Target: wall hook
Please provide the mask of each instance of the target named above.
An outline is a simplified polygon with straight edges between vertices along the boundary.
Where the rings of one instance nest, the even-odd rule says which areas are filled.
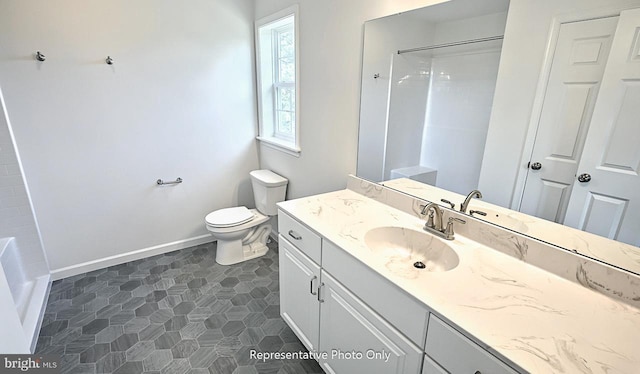
[[[39,51],[37,51],[36,54],[36,60],[39,61],[45,61],[46,57]]]
[[[113,59],[109,56],[108,55],[105,61],[108,65],[112,65],[114,63]]]
[[[380,74],[378,73],[374,74],[373,77],[374,79],[378,79],[380,76]]]

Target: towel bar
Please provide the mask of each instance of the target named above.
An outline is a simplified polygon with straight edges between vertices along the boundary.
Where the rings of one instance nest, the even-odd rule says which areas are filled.
[[[182,178],[178,177],[175,181],[172,181],[166,182],[161,179],[159,179],[156,181],[157,185],[163,185],[178,184],[183,182]]]

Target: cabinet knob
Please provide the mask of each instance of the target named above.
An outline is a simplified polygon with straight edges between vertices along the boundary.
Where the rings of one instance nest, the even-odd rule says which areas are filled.
[[[542,164],[538,162],[535,162],[531,164],[530,167],[533,170],[540,170],[542,168]]]
[[[475,372],[474,374],[483,374],[478,370],[476,371]]]

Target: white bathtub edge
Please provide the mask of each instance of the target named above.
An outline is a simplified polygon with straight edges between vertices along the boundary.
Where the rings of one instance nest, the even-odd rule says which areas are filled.
[[[52,282],[50,274],[46,274],[37,278],[36,283],[32,296],[29,309],[30,313],[25,318],[23,322],[23,329],[30,345],[30,352],[34,354],[37,343],[50,292]]]

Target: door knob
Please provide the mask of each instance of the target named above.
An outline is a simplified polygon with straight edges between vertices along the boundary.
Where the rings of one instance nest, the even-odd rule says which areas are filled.
[[[585,183],[590,181],[591,179],[591,175],[587,173],[583,173],[578,176],[578,181],[582,183]]]
[[[531,164],[530,167],[533,170],[540,170],[542,168],[542,164],[538,162],[535,162]]]

